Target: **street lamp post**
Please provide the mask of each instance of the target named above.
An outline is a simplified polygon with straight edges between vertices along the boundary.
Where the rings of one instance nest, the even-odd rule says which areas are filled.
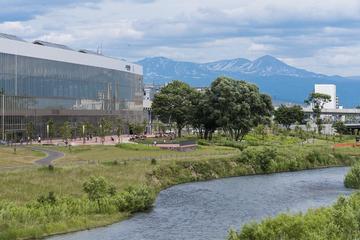
[[[50,141],[49,136],[49,124],[47,124],[46,127],[47,136],[48,142]]]
[[[5,95],[3,91],[2,93],[2,140],[5,141],[5,118],[4,120],[5,114]]]
[[[83,144],[85,144],[85,125],[82,125],[83,137]]]
[[[103,144],[104,143],[103,134],[102,124],[100,124],[100,131],[101,143]]]

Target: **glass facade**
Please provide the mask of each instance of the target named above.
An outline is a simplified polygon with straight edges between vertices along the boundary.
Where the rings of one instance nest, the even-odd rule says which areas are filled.
[[[57,122],[69,121],[73,124],[86,121],[97,124],[100,118],[105,116],[114,117],[120,117],[128,121],[142,121],[143,117],[142,101],[143,97],[143,80],[142,75],[129,72],[57,61],[0,53],[0,89],[3,94],[0,98],[0,119],[1,135],[6,132],[2,139],[21,135],[26,128],[26,124],[30,121],[36,126],[36,135],[44,136],[44,124],[51,119]]]

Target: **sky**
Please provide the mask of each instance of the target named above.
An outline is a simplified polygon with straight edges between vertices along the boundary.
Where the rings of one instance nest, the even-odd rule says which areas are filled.
[[[147,57],[162,56],[183,61],[206,62],[224,59],[245,58],[253,60],[264,55],[271,55],[280,59],[291,65],[327,75],[360,76],[360,0],[354,0],[206,0],[30,0],[0,0],[0,32],[16,35],[26,40],[31,41],[38,39],[67,45],[75,49],[102,50],[103,54],[133,61]]]

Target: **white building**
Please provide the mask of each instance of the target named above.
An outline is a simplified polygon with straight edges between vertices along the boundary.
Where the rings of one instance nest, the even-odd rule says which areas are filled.
[[[337,109],[338,107],[338,100],[336,94],[336,85],[332,84],[315,84],[315,87],[314,92],[317,93],[326,94],[330,96],[332,100],[324,105],[324,109]]]

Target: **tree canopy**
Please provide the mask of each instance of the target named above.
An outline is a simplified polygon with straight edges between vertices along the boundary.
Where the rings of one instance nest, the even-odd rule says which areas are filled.
[[[216,119],[216,123],[236,141],[240,140],[254,127],[260,124],[266,124],[270,122],[270,119],[273,108],[271,98],[267,95],[260,93],[258,88],[256,85],[248,83],[244,81],[239,81],[226,77],[220,77],[213,82],[210,89],[210,104],[212,112],[212,117]]]
[[[175,122],[178,132],[178,136],[181,136],[181,130],[185,125],[190,124],[199,132],[201,137],[211,138],[212,134],[216,129],[220,128],[233,139],[237,141],[242,139],[253,128],[261,124],[268,124],[273,110],[271,98],[267,95],[260,93],[256,85],[226,77],[218,77],[211,85],[211,87],[202,91],[197,91],[181,81],[174,81],[162,88],[160,92],[155,95],[152,107],[155,115],[164,123],[170,123]]]
[[[344,134],[347,134],[349,130],[348,129],[342,121],[338,121],[336,122],[331,126],[335,129],[336,133],[338,133],[340,136]]]
[[[291,125],[297,122],[301,124],[304,118],[304,113],[301,106],[298,105],[290,106],[281,105],[275,110],[274,115],[274,120],[278,123],[289,129]]]
[[[192,103],[193,104],[191,118],[190,123],[193,127],[197,129],[200,135],[200,137],[204,137],[206,139],[212,139],[212,133],[219,127],[215,118],[214,110],[211,104],[211,95],[212,97],[211,90],[207,89],[201,92],[196,92],[193,94]]]
[[[331,101],[331,96],[327,95],[328,94],[316,93],[311,93],[308,98],[304,102],[312,106],[312,109],[314,113],[316,121],[315,119],[315,123],[316,123],[318,129],[318,133],[321,133],[322,128],[322,124],[321,113],[323,108],[325,104]]]
[[[195,90],[191,88],[187,83],[176,80],[163,87],[154,97],[152,105],[153,113],[164,123],[169,123],[171,126],[174,121],[178,132],[178,136],[181,137],[181,131],[189,121],[191,117],[192,102],[191,98]]]

